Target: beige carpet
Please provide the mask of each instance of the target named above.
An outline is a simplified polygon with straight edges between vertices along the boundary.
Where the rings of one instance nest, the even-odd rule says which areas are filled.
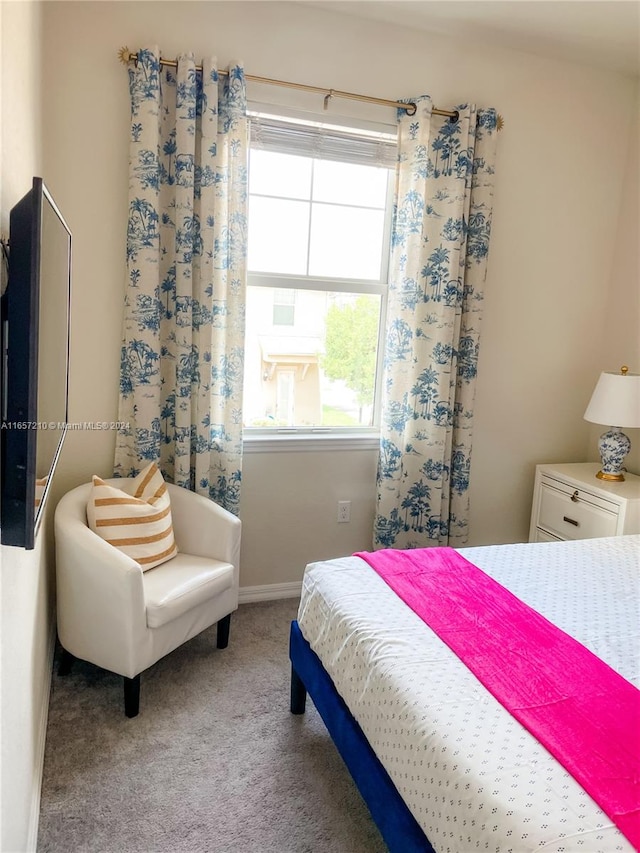
[[[295,600],[243,605],[232,618],[229,648],[217,650],[215,625],[142,674],[139,717],[129,720],[123,714],[121,678],[79,661],[64,679],[54,672],[49,714],[38,844],[39,853],[76,853],[93,850],[108,853],[302,853],[382,853],[387,850],[311,701],[304,716],[292,716],[288,709],[289,688],[288,629],[298,607]]]

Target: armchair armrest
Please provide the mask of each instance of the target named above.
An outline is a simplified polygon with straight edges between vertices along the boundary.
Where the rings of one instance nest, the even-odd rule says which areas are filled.
[[[208,557],[231,563],[238,574],[241,534],[241,520],[211,500],[184,488],[167,483],[170,498],[174,532],[178,549],[195,556]]]
[[[144,643],[146,628],[146,613],[141,569],[139,564],[106,542],[88,528],[84,519],[87,494],[86,487],[79,487],[61,499],[56,510],[55,523],[58,631],[62,645],[73,654],[112,671],[131,677],[136,674],[135,665],[131,650]]]

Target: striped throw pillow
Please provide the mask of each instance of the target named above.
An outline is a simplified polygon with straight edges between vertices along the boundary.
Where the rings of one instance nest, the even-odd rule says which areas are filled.
[[[177,552],[172,524],[170,500],[166,484],[155,463],[151,463],[131,481],[131,494],[106,483],[99,477],[93,476],[91,493],[87,508],[87,517],[90,528],[102,538],[140,564],[144,572],[176,556]]]
[[[34,500],[35,506],[35,511],[37,515],[44,493],[44,491],[48,481],[48,476],[41,478],[37,478],[35,482],[35,496]]]

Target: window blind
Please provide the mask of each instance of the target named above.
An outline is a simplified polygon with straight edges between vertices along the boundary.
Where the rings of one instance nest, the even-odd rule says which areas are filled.
[[[397,153],[397,144],[394,135],[364,131],[357,128],[343,129],[321,124],[299,122],[273,116],[250,116],[250,131],[251,147],[275,152],[379,167],[395,168]]]

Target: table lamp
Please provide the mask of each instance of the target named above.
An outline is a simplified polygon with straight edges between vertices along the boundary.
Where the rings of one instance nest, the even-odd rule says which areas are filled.
[[[631,447],[631,441],[621,428],[640,428],[640,374],[629,373],[628,367],[623,366],[619,373],[607,372],[601,373],[584,416],[585,420],[598,424],[606,424],[615,425],[600,436],[598,444],[602,466],[596,477],[603,480],[614,481],[621,481],[625,479],[623,471],[623,462]]]

